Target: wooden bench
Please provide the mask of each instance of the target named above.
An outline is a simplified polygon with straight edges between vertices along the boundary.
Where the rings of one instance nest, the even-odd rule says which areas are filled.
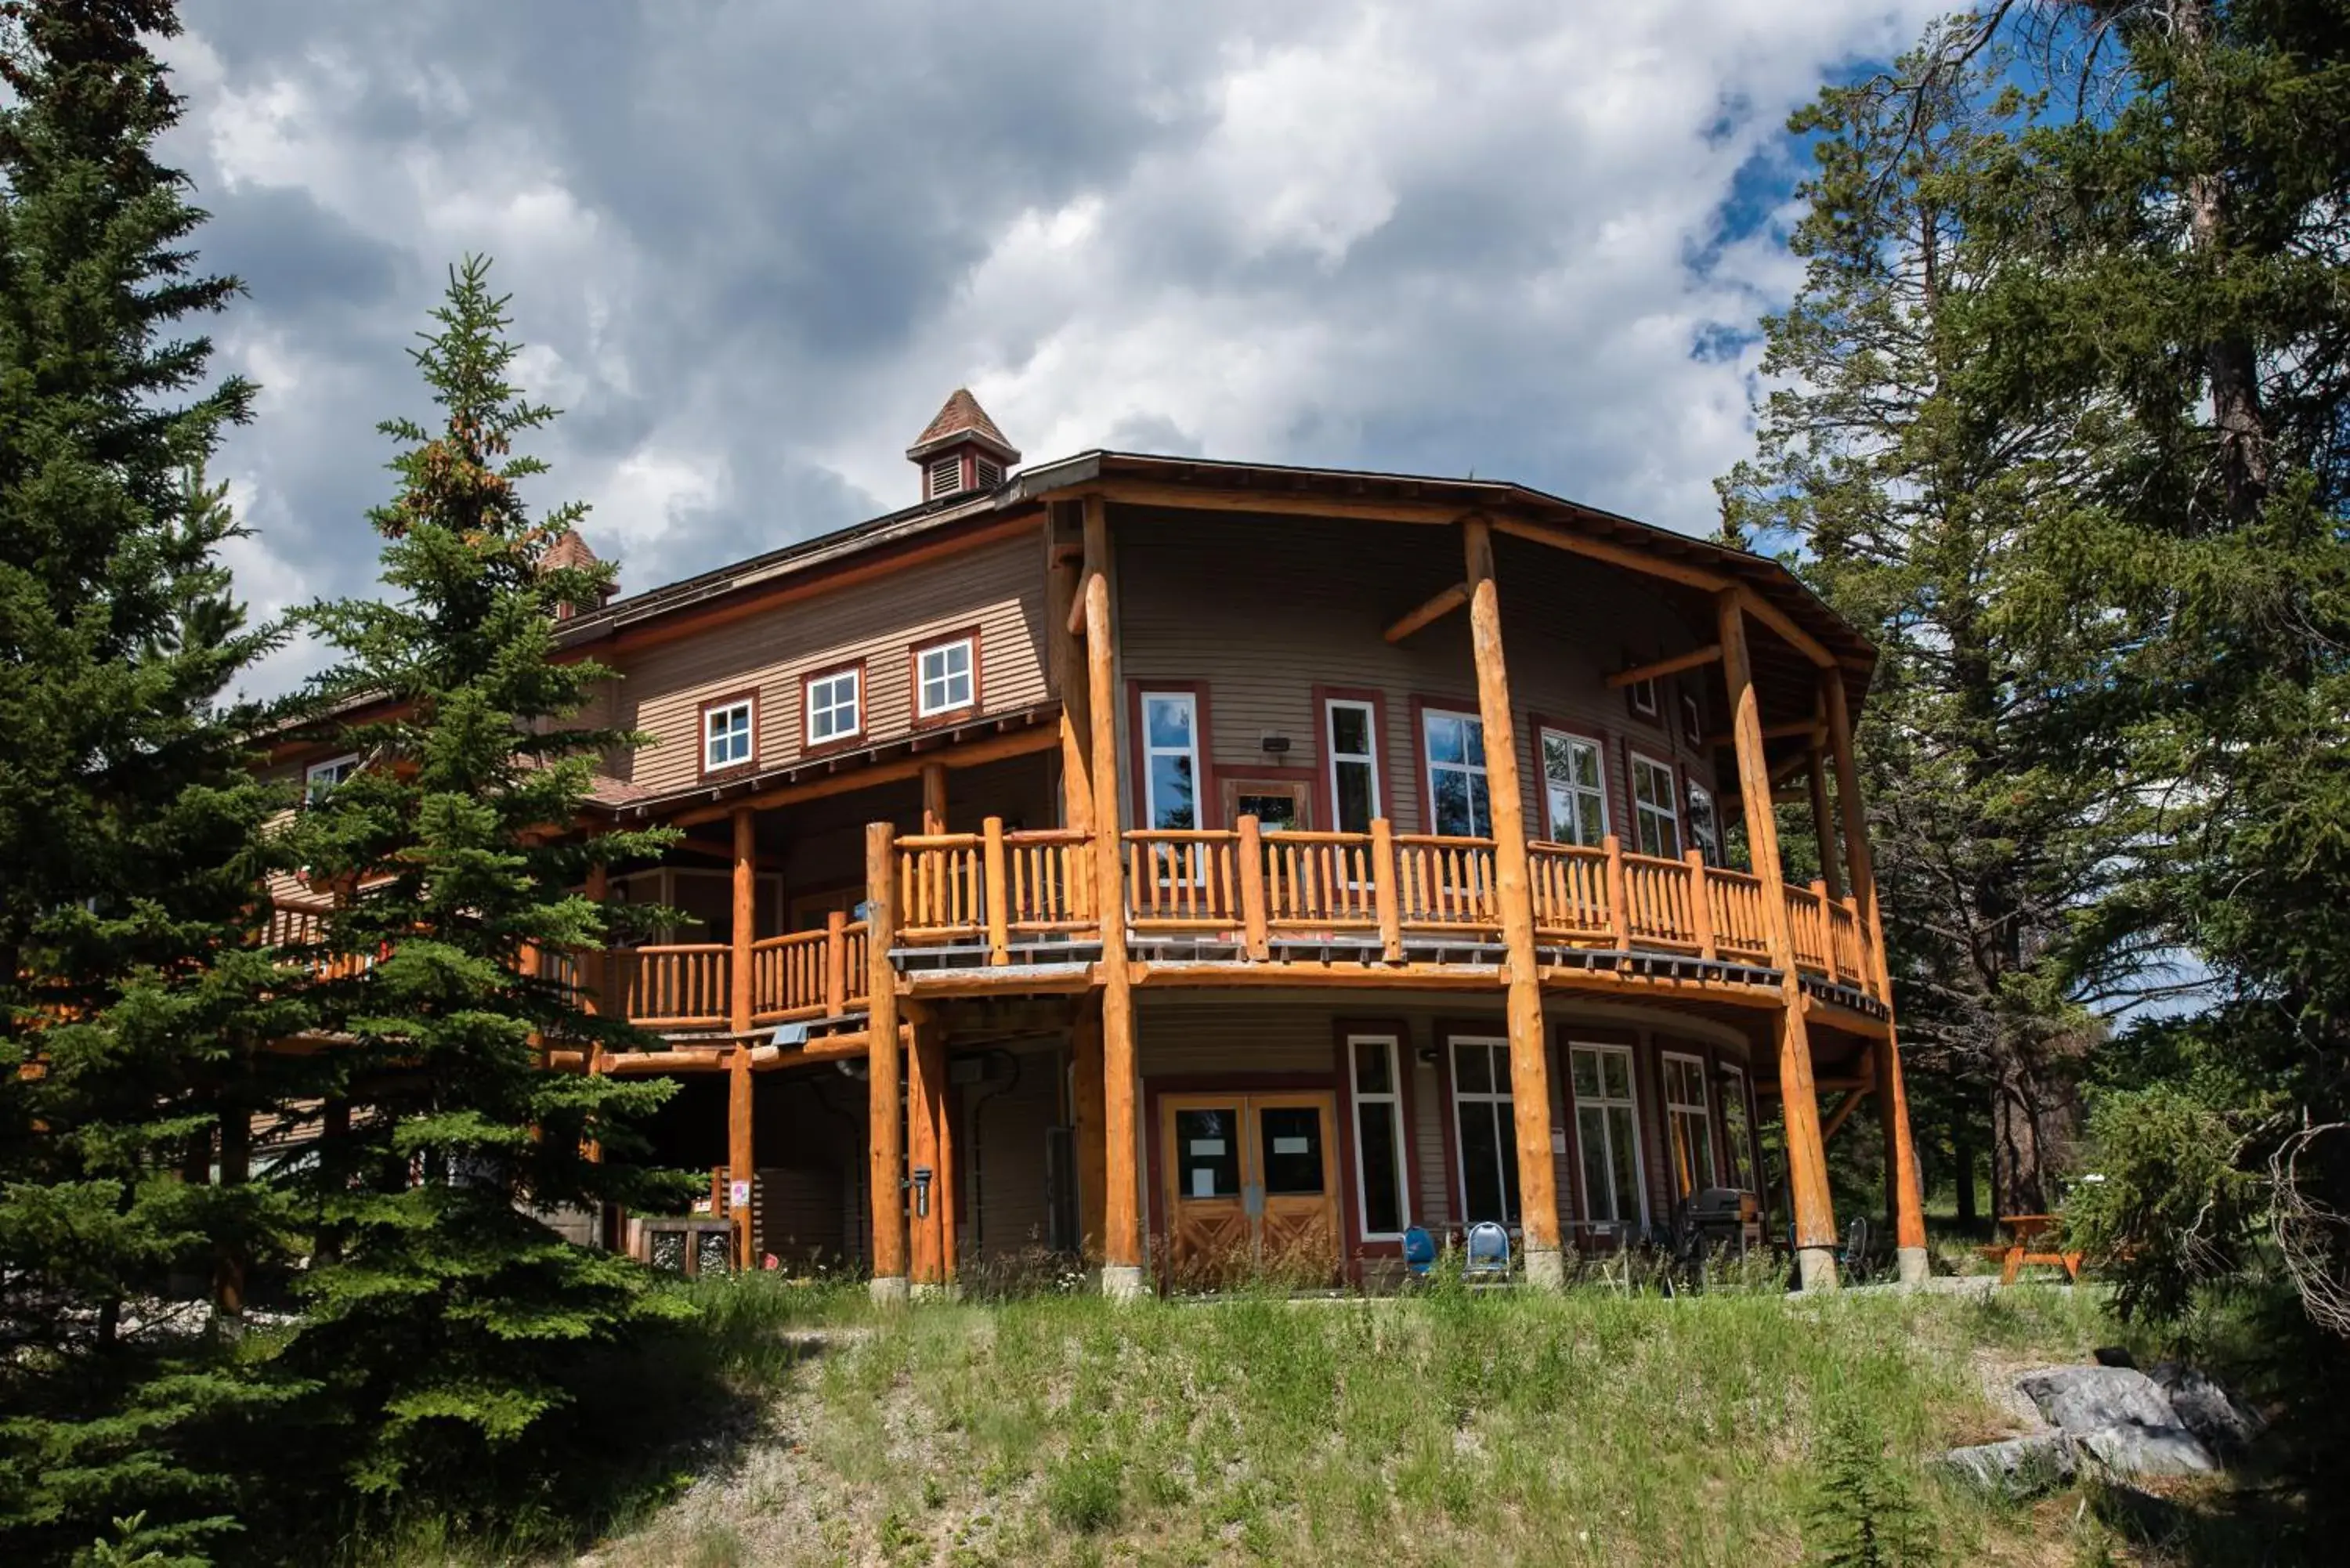
[[[2061,1235],[2061,1219],[2051,1215],[2018,1215],[2002,1217],[1997,1223],[2007,1232],[2008,1240],[1979,1248],[1983,1256],[2002,1263],[2002,1286],[2012,1284],[2025,1266],[2062,1267],[2074,1283],[2078,1282],[2083,1254],[2077,1251],[2054,1250]]]

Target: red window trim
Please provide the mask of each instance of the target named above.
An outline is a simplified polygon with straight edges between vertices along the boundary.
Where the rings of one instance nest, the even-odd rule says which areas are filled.
[[[1337,831],[1328,709],[1333,701],[1369,704],[1372,710],[1372,742],[1378,774],[1377,813],[1394,822],[1395,785],[1386,692],[1380,689],[1339,687],[1316,684],[1311,688],[1312,714],[1315,726],[1314,773],[1316,778],[1315,795],[1317,823],[1331,831]]]
[[[750,688],[704,701],[698,705],[696,724],[697,777],[703,779],[731,777],[756,770],[759,763],[761,731],[761,708],[758,688]],[[712,711],[747,703],[750,708],[751,753],[742,762],[713,770],[709,765],[707,719]]]
[[[1145,773],[1148,753],[1142,720],[1143,693],[1190,694],[1195,699],[1196,735],[1195,827],[1201,829],[1222,828],[1221,791],[1212,744],[1213,732],[1208,683],[1193,680],[1164,679],[1128,680],[1128,798],[1123,803],[1128,823],[1138,830],[1149,826],[1139,819],[1147,799]]]
[[[864,743],[870,726],[872,692],[867,659],[858,658],[804,672],[800,678],[800,709],[798,720],[799,755],[803,758],[819,757],[857,748]],[[858,727],[852,732],[818,742],[810,741],[811,712],[809,696],[812,684],[853,670],[858,674]]]
[[[976,624],[911,644],[908,653],[910,727],[920,730],[963,722],[981,711],[984,707],[983,673],[983,626]],[[925,716],[921,711],[921,658],[924,653],[966,641],[971,645],[971,701]]]

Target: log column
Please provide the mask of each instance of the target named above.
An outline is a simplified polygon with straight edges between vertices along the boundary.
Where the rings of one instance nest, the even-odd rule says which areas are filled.
[[[1762,727],[1737,589],[1718,595],[1717,607],[1744,817],[1770,961],[1782,974],[1783,1006],[1776,1012],[1780,1084],[1801,1285],[1806,1291],[1835,1289],[1835,1233],[1799,971],[1796,968]]]
[[[1089,1264],[1101,1262],[1105,1234],[1107,1165],[1106,1101],[1102,1039],[1101,997],[1097,992],[1076,998],[1071,1026],[1072,1075],[1072,1116],[1081,1254]]]
[[[1853,753],[1849,709],[1839,671],[1823,671],[1822,683],[1835,769],[1846,862],[1858,910],[1857,924],[1869,944],[1866,965],[1887,1012],[1887,1032],[1876,1046],[1876,1083],[1886,1142],[1886,1168],[1900,1281],[1908,1284],[1923,1281],[1929,1272],[1922,1210],[1922,1189],[1906,1100],[1879,906],[1862,798]]]
[[[933,761],[923,765],[920,776],[922,801],[922,833],[926,835],[941,835],[948,832],[948,783],[946,763]]]
[[[928,1007],[908,1006],[913,1044],[907,1056],[908,1208],[910,1216],[911,1279],[914,1291],[928,1294],[944,1284],[948,1275],[941,1189],[946,1179],[945,1056],[943,1034]],[[917,1172],[926,1169],[932,1174],[926,1199]]]
[[[1090,832],[1094,820],[1089,675],[1079,630],[1072,626],[1073,613],[1080,622],[1084,614],[1080,599],[1082,564],[1077,559],[1062,560],[1055,556],[1050,564],[1047,625],[1049,676],[1062,706],[1059,723],[1062,810],[1063,826],[1076,832]],[[1055,530],[1047,526],[1047,550],[1061,550]]]
[[[1513,1120],[1527,1282],[1542,1289],[1562,1289],[1565,1277],[1556,1201],[1546,1043],[1534,936],[1524,806],[1521,795],[1514,723],[1503,652],[1490,528],[1484,519],[1472,517],[1463,524],[1471,625],[1495,849],[1495,896],[1508,961],[1507,1016],[1511,1052]]]
[[[728,1144],[729,1217],[733,1220],[738,1265],[747,1271],[755,1264],[751,1210],[747,1201],[736,1211],[732,1201],[733,1184],[754,1181],[753,1088],[749,1039],[754,1015],[754,952],[756,899],[755,815],[745,806],[731,813],[733,835],[732,917],[730,967],[730,1031],[735,1038],[729,1058]]]
[[[1807,755],[1808,793],[1815,842],[1827,898],[1839,903],[1846,897],[1843,867],[1845,857],[1839,855],[1834,824],[1829,806],[1826,780],[1821,752],[1815,745]]]
[[[1115,649],[1109,586],[1110,555],[1105,504],[1099,496],[1087,496],[1084,503],[1085,566],[1083,585],[1093,794],[1096,901],[1101,929],[1104,1190],[1102,1290],[1119,1300],[1142,1294],[1136,1066],[1131,979],[1128,971],[1116,731]]]
[[[868,983],[868,1061],[872,1276],[869,1292],[877,1303],[902,1303],[908,1296],[908,1241],[903,1179],[903,1136],[898,1000],[895,971],[889,957],[896,929],[895,828],[885,822],[868,825],[867,837]]]

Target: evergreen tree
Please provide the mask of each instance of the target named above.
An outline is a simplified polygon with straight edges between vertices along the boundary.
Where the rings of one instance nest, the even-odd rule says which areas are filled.
[[[541,1218],[560,1210],[674,1206],[686,1189],[627,1160],[645,1146],[630,1127],[667,1095],[668,1084],[552,1068],[549,1052],[641,1045],[625,1023],[584,1012],[555,955],[606,946],[608,909],[573,892],[591,865],[659,852],[673,834],[577,834],[598,757],[639,737],[575,722],[603,667],[557,658],[556,607],[596,601],[610,569],[554,565],[547,553],[584,510],[568,504],[534,522],[520,486],[546,466],[512,445],[554,416],[511,384],[505,301],[489,293],[485,259],[459,266],[415,360],[442,412],[437,431],[398,418],[380,427],[405,448],[392,463],[399,493],[374,513],[389,597],[320,605],[307,615],[344,660],[324,683],[349,715],[328,732],[363,765],[305,811],[290,838],[313,881],[342,889],[317,957],[336,958],[310,998],[336,1046],[332,1094],[349,1106],[348,1130],[327,1141],[308,1191],[329,1242],[304,1280],[309,1313],[284,1357],[289,1368],[321,1380],[356,1424],[340,1480],[382,1499],[400,1492],[452,1510],[511,1498],[547,1451],[539,1423],[563,1404],[578,1359],[675,1309],[647,1272],[625,1257],[567,1243]]]
[[[1993,1152],[1993,1199],[2007,1212],[2042,1210],[2074,1131],[2076,1075],[2099,1008],[2151,992],[2164,934],[2134,887],[2146,864],[2152,815],[2121,742],[2124,724],[2101,694],[2121,644],[2112,622],[2047,592],[2051,574],[2070,546],[2085,483],[2115,440],[2116,415],[2098,402],[2014,409],[1985,358],[1987,342],[2014,327],[1990,306],[1991,285],[2029,260],[1999,223],[2003,171],[2036,105],[1997,84],[2004,61],[1944,67],[1956,26],[1881,77],[1828,88],[1791,126],[1814,140],[1817,162],[1791,246],[1808,264],[1804,287],[1786,314],[1766,318],[1764,373],[1781,382],[1762,409],[1758,457],[1724,480],[1725,529],[1794,546],[1795,568],[1878,642],[1882,659],[1859,746],[1905,1038],[1930,1102],[1937,1075],[1970,1085]]]
[[[219,557],[235,521],[199,470],[226,425],[246,418],[252,389],[236,378],[206,384],[210,343],[187,324],[228,304],[237,282],[202,272],[188,244],[204,216],[151,149],[182,109],[143,39],[177,31],[164,0],[54,0],[0,11],[0,1558],[40,1563],[87,1546],[114,1515],[144,1510],[148,1546],[187,1563],[226,1524],[227,1488],[211,1463],[223,1422],[265,1393],[192,1315],[159,1299],[170,1277],[234,1267],[276,1224],[269,1191],[182,1181],[207,1172],[214,1127],[244,1135],[250,1045],[273,1032],[269,960],[248,946],[258,830],[272,799],[252,774],[244,741],[256,717],[222,695],[275,635],[247,627]]]

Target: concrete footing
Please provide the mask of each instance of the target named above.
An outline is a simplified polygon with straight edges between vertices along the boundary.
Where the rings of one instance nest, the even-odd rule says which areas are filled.
[[[1563,1251],[1559,1247],[1529,1247],[1524,1253],[1524,1275],[1526,1283],[1532,1288],[1551,1292],[1564,1291],[1565,1282],[1565,1272]]]
[[[1835,1249],[1832,1245],[1799,1246],[1797,1252],[1799,1288],[1806,1293],[1834,1292],[1839,1288]]]
[[[1921,1284],[1931,1275],[1928,1251],[1924,1247],[1901,1247],[1897,1251],[1898,1275],[1899,1282],[1905,1285]]]
[[[895,1306],[906,1304],[910,1297],[910,1282],[904,1276],[873,1277],[868,1285],[870,1298],[874,1304],[880,1306]]]
[[[1104,1295],[1115,1301],[1138,1301],[1148,1293],[1142,1268],[1136,1265],[1106,1265],[1101,1269],[1101,1291]]]

